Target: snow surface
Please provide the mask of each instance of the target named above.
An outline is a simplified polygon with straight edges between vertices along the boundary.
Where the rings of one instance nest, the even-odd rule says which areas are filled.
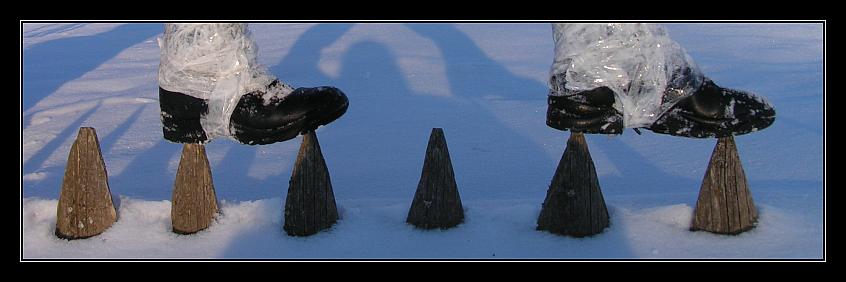
[[[336,85],[350,98],[350,110],[341,119],[317,130],[330,172],[341,219],[331,230],[304,238],[287,237],[282,230],[282,211],[292,166],[301,138],[266,146],[249,146],[225,139],[214,140],[206,147],[223,213],[209,229],[189,236],[170,233],[170,199],[181,146],[163,140],[160,126],[156,78],[160,52],[155,40],[164,28],[159,24],[23,24],[23,67],[21,179],[22,258],[497,258],[824,258],[823,113],[823,36],[821,24],[666,24],[671,37],[687,50],[705,74],[721,86],[748,90],[764,96],[776,107],[777,121],[768,129],[735,138],[760,218],[757,228],[736,237],[687,231],[699,189],[715,141],[627,131],[621,136],[587,136],[611,218],[611,226],[598,236],[576,239],[534,230],[540,208],[569,134],[545,126],[547,77],[554,50],[549,24],[254,24],[251,28],[259,46],[259,62],[293,86]],[[96,128],[120,219],[102,235],[68,242],[55,237],[56,205],[69,149],[82,125]],[[433,127],[444,127],[460,192],[466,211],[466,222],[450,230],[422,231],[404,223],[420,174],[429,133]]]

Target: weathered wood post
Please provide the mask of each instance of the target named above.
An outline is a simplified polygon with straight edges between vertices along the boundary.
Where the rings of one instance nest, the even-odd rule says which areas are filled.
[[[321,151],[318,139],[315,132],[311,131],[303,135],[303,140],[293,169],[286,200],[284,214],[285,222],[283,228],[289,236],[306,236],[315,234],[324,229],[331,227],[339,218],[328,169]]]
[[[70,240],[88,238],[102,233],[117,220],[117,214],[108,183],[108,176],[95,129],[90,127],[81,127],[69,153],[58,202],[57,213],[57,219],[55,233],[57,237]]]
[[[701,186],[700,191],[694,212],[693,222],[690,228],[693,231],[701,230],[721,234],[738,234],[753,228],[757,220],[757,212],[748,186],[746,177],[739,156],[734,138],[730,137],[719,138],[713,152]]]
[[[172,223],[172,231],[179,234],[192,234],[209,227],[219,211],[219,207],[214,188],[211,172],[204,145],[200,144],[184,144],[174,186],[171,215]]]
[[[407,222],[419,228],[428,229],[438,228],[445,229],[453,227],[463,222],[464,218],[463,208],[457,187],[448,149],[442,128],[433,128],[429,140],[421,176],[416,192],[407,217]]]
[[[537,230],[546,230],[557,234],[580,237],[601,233],[609,224],[609,217],[596,172],[584,135],[580,133],[572,132],[549,188],[537,222]]]

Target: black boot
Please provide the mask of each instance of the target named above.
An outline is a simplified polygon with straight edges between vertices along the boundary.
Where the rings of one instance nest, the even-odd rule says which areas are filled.
[[[245,94],[240,99],[230,118],[230,132],[235,139],[242,143],[252,145],[269,144],[289,140],[304,132],[315,130],[318,126],[328,124],[343,115],[348,107],[348,100],[344,93],[333,87],[317,87],[313,88],[299,88],[282,98],[271,97],[266,105],[263,91]],[[160,88],[159,92],[162,124],[165,140],[181,143],[205,143],[209,141],[200,121],[202,117],[208,113],[208,104],[206,100]],[[280,84],[277,79],[267,89],[274,89]]]
[[[621,113],[613,107],[615,100],[614,92],[609,87],[600,87],[590,90],[562,96],[548,96],[547,126],[561,130],[568,130],[575,132],[603,134],[622,134],[623,128],[623,118]]]
[[[300,133],[315,130],[318,126],[327,124],[335,120],[344,114],[348,107],[348,100],[345,94],[335,87],[325,87],[299,88],[282,98],[272,97],[266,105],[262,97],[265,93],[261,92],[249,93],[241,97],[237,106],[230,119],[230,129],[233,137],[244,144],[255,145],[268,144],[292,139]],[[279,82],[274,80],[271,86]]]
[[[663,113],[648,129],[656,133],[695,138],[724,137],[735,135],[740,135],[763,129],[771,125],[775,119],[775,109],[765,101],[751,94],[736,90],[722,88],[713,83],[710,79],[705,79],[700,89],[693,94],[683,98],[671,108]]]
[[[206,100],[176,92],[172,92],[159,87],[159,98],[161,114],[161,120],[163,127],[163,134],[165,139],[173,142],[182,143],[206,143],[208,139],[201,125],[200,118],[208,112],[208,105]]]

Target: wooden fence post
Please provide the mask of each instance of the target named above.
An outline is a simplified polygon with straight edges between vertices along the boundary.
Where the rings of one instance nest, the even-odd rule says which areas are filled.
[[[578,237],[588,236],[601,233],[605,227],[609,226],[609,217],[596,172],[584,135],[580,133],[573,132],[571,134],[548,191],[537,222],[537,230],[546,230],[557,234]]]
[[[419,228],[428,229],[438,228],[445,229],[453,227],[463,222],[464,218],[463,208],[457,187],[448,149],[442,128],[433,128],[429,140],[421,176],[416,192],[407,217],[407,222]]]
[[[690,229],[694,231],[701,230],[721,234],[738,234],[753,228],[757,220],[757,212],[748,186],[746,177],[738,154],[736,145],[733,136],[719,138],[713,152],[701,186],[694,213],[693,221]]]
[[[331,227],[339,218],[331,183],[330,175],[321,151],[318,139],[315,132],[311,131],[305,134],[293,169],[286,200],[284,214],[285,222],[283,228],[289,236],[306,236],[315,234],[324,229]]]
[[[183,145],[182,153],[176,176],[173,194],[171,215],[172,223],[172,231],[179,234],[192,234],[209,227],[219,211],[219,207],[215,192],[210,168],[205,149],[203,144],[192,144],[188,143]]]
[[[65,239],[82,239],[101,234],[117,220],[117,214],[108,183],[108,176],[95,129],[90,127],[81,127],[69,153],[58,202],[56,228],[55,233],[57,237]]]

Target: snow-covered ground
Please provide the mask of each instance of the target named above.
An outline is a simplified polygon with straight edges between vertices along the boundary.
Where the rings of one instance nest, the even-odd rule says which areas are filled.
[[[170,198],[181,146],[161,138],[156,77],[160,54],[155,40],[163,30],[162,24],[23,24],[23,66],[21,184],[23,258],[626,258],[822,258],[824,254],[823,119],[823,33],[822,24],[667,24],[670,35],[684,47],[707,75],[723,86],[753,91],[767,98],[777,109],[777,121],[769,129],[735,138],[760,217],[758,227],[735,237],[688,231],[699,188],[715,141],[672,137],[646,131],[641,136],[628,129],[622,136],[586,136],[611,216],[611,226],[598,236],[577,239],[535,231],[537,216],[569,134],[546,127],[546,78],[554,52],[549,24],[253,24],[253,34],[260,47],[259,60],[284,80],[296,86],[334,85],[345,91],[351,102],[346,116],[317,131],[332,180],[341,219],[331,230],[303,238],[288,237],[282,230],[282,213],[292,166],[301,138],[266,146],[248,146],[220,138],[206,147],[223,213],[210,229],[188,236],[170,233]],[[70,146],[81,126],[96,127],[113,194],[119,197],[119,220],[102,235],[82,240],[68,241],[55,238],[56,204]],[[404,223],[420,174],[429,133],[433,127],[444,127],[460,192],[466,211],[466,222],[450,230],[422,231]]]

